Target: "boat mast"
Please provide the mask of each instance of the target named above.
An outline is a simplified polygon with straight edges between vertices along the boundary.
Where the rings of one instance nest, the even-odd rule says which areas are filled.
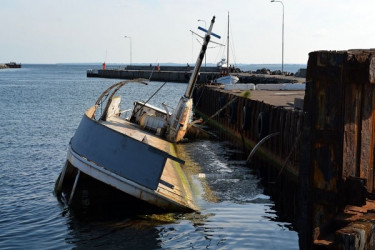
[[[210,40],[211,34],[213,35],[212,30],[215,20],[215,15],[211,21],[209,29],[207,30],[201,50],[196,62],[195,67],[189,81],[185,94],[181,97],[179,102],[174,112],[168,121],[168,125],[166,135],[167,140],[171,142],[178,142],[182,140],[185,135],[187,131],[189,121],[192,110],[193,101],[192,100],[192,95],[195,84],[198,77],[199,71],[206,52],[207,46]]]
[[[205,36],[203,45],[202,46],[201,50],[196,62],[194,70],[191,76],[184,96],[187,98],[191,98],[194,86],[198,77],[198,74],[202,63],[204,58],[208,43],[209,43],[212,30],[214,22],[215,22],[215,16],[214,16],[211,21],[210,27],[209,28]]]
[[[228,13],[228,20],[227,35],[227,72],[226,72],[228,76],[229,74],[229,10]]]

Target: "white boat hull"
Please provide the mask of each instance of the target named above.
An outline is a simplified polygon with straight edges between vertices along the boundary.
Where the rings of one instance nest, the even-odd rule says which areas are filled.
[[[230,75],[226,75],[228,76],[224,76],[216,79],[215,81],[216,83],[225,84],[234,84],[238,82],[239,80],[240,79],[236,76]]]

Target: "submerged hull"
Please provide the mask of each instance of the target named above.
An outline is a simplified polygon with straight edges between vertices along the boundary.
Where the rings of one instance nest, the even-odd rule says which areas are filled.
[[[180,167],[184,162],[168,152],[172,144],[141,130],[134,124],[116,117],[103,122],[94,121],[85,114],[70,144],[66,164],[57,183],[56,190],[58,196],[65,190],[69,203],[74,202],[74,197],[79,179],[79,174],[82,173],[92,178],[163,211],[171,211],[190,212],[196,210],[193,202],[191,193]],[[164,151],[158,148],[166,149]]]

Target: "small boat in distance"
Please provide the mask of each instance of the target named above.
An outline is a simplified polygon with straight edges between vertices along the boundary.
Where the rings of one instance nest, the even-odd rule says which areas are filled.
[[[228,18],[227,37],[227,42],[226,46],[227,50],[227,57],[225,60],[224,58],[216,65],[219,67],[221,67],[221,73],[220,71],[221,77],[218,78],[214,80],[214,83],[225,84],[234,84],[238,82],[239,80],[239,78],[238,77],[231,74],[230,73],[229,54],[229,11],[228,14]]]
[[[209,28],[205,36],[202,47],[185,93],[181,98],[174,112],[170,113],[166,107],[164,111],[145,102],[135,102],[133,108],[129,110],[121,111],[121,97],[116,95],[121,88],[132,82],[148,85],[145,81],[139,79],[122,81],[111,86],[102,93],[94,105],[85,112],[79,126],[69,144],[67,160],[56,182],[55,191],[58,198],[69,205],[88,197],[91,205],[100,200],[111,198],[115,202],[125,204],[127,209],[143,212],[139,209],[148,207],[157,212],[190,212],[198,210],[193,199],[189,184],[182,168],[184,161],[178,158],[175,152],[174,143],[181,141],[186,133],[192,109],[192,94],[211,34],[215,18],[213,17]],[[81,188],[85,192],[77,192]]]
[[[240,79],[236,76],[232,75],[228,74],[230,75],[225,75],[214,80],[214,83],[225,84],[225,85],[230,84],[236,84],[239,80]]]

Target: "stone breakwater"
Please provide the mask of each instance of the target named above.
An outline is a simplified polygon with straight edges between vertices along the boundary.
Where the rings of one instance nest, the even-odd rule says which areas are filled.
[[[0,64],[0,69],[3,69],[8,68],[5,64]]]

